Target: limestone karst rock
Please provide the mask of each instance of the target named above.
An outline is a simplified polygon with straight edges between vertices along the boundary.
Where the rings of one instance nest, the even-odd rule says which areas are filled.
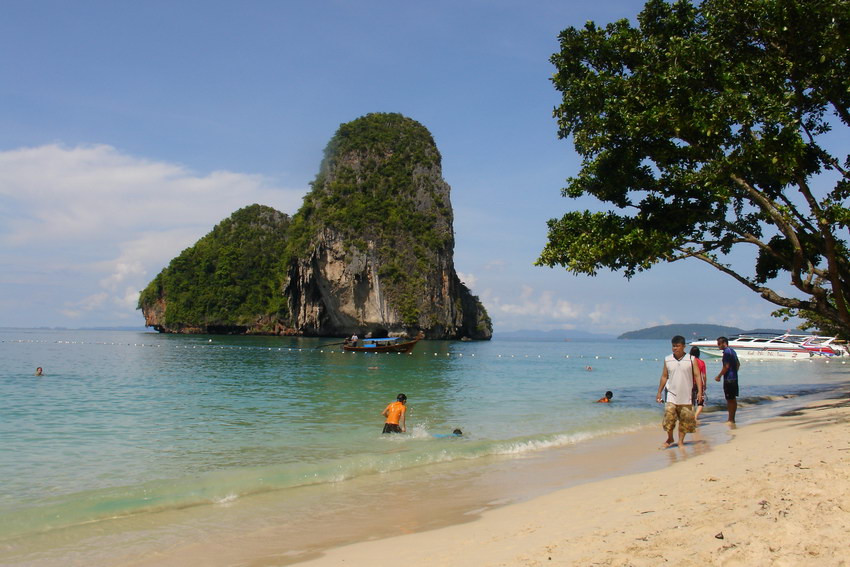
[[[191,300],[191,293],[166,289],[161,273],[143,293],[139,303],[149,325],[166,332],[244,332],[325,336],[344,336],[352,333],[413,336],[422,330],[427,338],[457,338],[490,339],[493,327],[482,304],[458,278],[453,262],[454,240],[450,188],[442,177],[441,156],[429,131],[418,122],[398,114],[375,113],[342,125],[326,147],[324,159],[300,210],[286,223],[285,234],[275,240],[276,246],[263,249],[277,255],[263,263],[278,271],[266,274],[262,293],[271,292],[271,297],[253,303],[271,305],[271,311],[254,314],[254,320],[204,320],[200,306],[180,309],[184,313],[193,313],[192,321],[166,316],[175,297]],[[176,258],[164,272],[175,269]],[[194,273],[204,273],[195,266]]]

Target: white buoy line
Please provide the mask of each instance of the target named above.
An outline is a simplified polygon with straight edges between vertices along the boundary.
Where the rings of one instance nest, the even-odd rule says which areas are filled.
[[[251,350],[269,352],[310,353],[314,354],[379,356],[384,355],[427,356],[436,357],[455,358],[476,358],[476,353],[423,351],[406,353],[392,352],[381,353],[377,352],[348,351],[333,349],[318,349],[314,347],[279,347],[257,346],[223,345],[204,343],[188,345],[173,345],[173,349],[184,349]],[[133,347],[159,348],[171,346],[163,343],[138,343],[71,341],[63,340],[56,341],[22,339],[0,340],[0,343],[19,344],[95,345]],[[552,355],[534,354],[520,354],[498,353],[491,356],[497,359],[516,360],[552,358]],[[563,354],[556,357],[566,359],[616,360],[614,356],[575,354]],[[745,358],[746,363],[777,363],[777,358]],[[812,362],[822,359],[826,365],[833,361],[826,357],[812,357],[805,359],[792,359],[791,362]],[[654,363],[663,361],[664,357],[639,357],[637,361]],[[721,363],[721,358],[705,358],[707,364]],[[847,360],[840,358],[835,360],[836,363],[847,364]]]

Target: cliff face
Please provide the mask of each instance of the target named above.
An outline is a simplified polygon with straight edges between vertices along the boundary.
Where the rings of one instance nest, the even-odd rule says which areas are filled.
[[[397,114],[371,114],[342,125],[327,146],[322,164],[302,207],[291,219],[267,206],[252,212],[265,215],[266,222],[244,216],[238,224],[227,224],[231,233],[234,226],[251,227],[250,236],[239,238],[240,247],[227,246],[229,261],[222,265],[206,243],[206,255],[195,251],[211,234],[180,255],[143,292],[139,304],[148,325],[165,332],[243,332],[321,336],[360,334],[413,336],[422,330],[427,338],[492,338],[492,327],[484,307],[458,278],[453,265],[454,235],[449,185],[442,178],[441,157],[429,132],[421,124]],[[250,294],[233,290],[245,276],[244,257],[263,269],[251,276],[257,283]],[[218,306],[210,317],[209,303]],[[267,222],[275,214],[278,222]]]
[[[449,185],[442,178],[440,155],[429,132],[421,124],[397,114],[371,114],[341,126],[327,147],[322,165],[302,208],[293,220],[294,243],[299,250],[291,264],[284,293],[288,298],[293,325],[307,334],[342,336],[353,332],[412,336],[422,330],[427,338],[490,338],[493,332],[484,307],[457,278],[453,263],[454,237]]]
[[[394,290],[392,285],[385,285],[379,275],[381,262],[375,249],[375,242],[370,242],[366,251],[348,251],[337,233],[324,229],[309,256],[291,265],[286,291],[289,302],[292,325],[306,335],[325,336],[340,336],[371,333],[375,336],[413,336],[421,329],[427,338],[443,339],[459,338],[490,339],[492,335],[491,323],[481,304],[458,278],[449,260],[441,258],[439,268],[415,279],[421,287],[399,301],[395,299],[406,290]]]

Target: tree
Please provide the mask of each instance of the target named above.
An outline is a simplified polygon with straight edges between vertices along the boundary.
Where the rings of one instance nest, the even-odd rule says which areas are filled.
[[[669,4],[661,0],[649,0],[638,18],[638,28],[623,19],[601,28],[589,21],[582,29],[569,28],[560,33],[560,51],[550,58],[556,69],[552,81],[564,100],[554,111],[562,140],[570,136],[583,161],[579,174],[567,180],[564,197],[590,195],[617,208],[606,212],[576,211],[549,221],[548,242],[536,264],[594,276],[599,269],[623,270],[627,278],[658,263],[696,258],[731,276],[782,309],[776,313],[818,319],[850,337],[850,268],[847,237],[850,157],[834,155],[827,140],[834,129],[850,127],[850,6],[846,0],[707,0],[697,6],[686,0]],[[755,251],[754,269],[745,272],[728,264],[728,254],[741,248]],[[792,297],[766,285],[783,273],[802,297]]]

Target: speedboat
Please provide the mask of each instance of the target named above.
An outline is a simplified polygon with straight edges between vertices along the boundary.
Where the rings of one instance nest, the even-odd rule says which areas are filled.
[[[748,357],[788,359],[846,356],[850,355],[846,345],[835,337],[827,337],[816,335],[804,335],[800,334],[764,335],[754,333],[749,335],[740,335],[729,338],[729,346],[736,352],[739,357]],[[717,348],[716,340],[703,339],[691,343],[707,355],[721,357],[723,352]]]

